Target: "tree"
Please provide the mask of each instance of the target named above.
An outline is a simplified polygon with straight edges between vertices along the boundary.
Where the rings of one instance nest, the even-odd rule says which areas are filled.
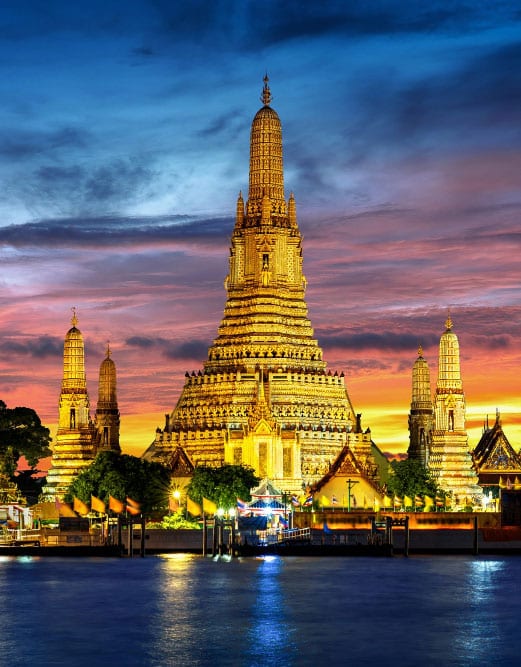
[[[196,502],[201,503],[203,498],[213,501],[217,506],[226,509],[235,508],[237,504],[237,497],[247,501],[251,498],[250,489],[256,487],[260,480],[255,474],[254,469],[249,466],[227,464],[218,468],[201,466],[195,468],[193,477],[187,488],[187,495]]]
[[[22,455],[26,458],[29,465],[34,468],[39,460],[52,454],[49,446],[51,439],[49,429],[43,426],[37,414],[33,409],[25,407],[16,407],[10,410],[4,402],[0,399],[0,472],[4,472],[8,477],[13,478],[19,460]]]
[[[139,502],[144,513],[167,509],[171,475],[169,469],[157,462],[150,462],[140,458],[107,450],[97,455],[92,464],[78,475],[69,487],[65,500],[71,502],[75,496],[86,503],[90,502],[92,495],[104,501],[108,507],[109,495],[124,502],[127,497]]]
[[[391,473],[388,483],[388,491],[401,497],[406,495],[412,498],[416,495],[426,495],[434,498],[436,496],[445,495],[445,493],[438,487],[429,470],[423,466],[421,462],[415,459],[408,458],[403,461],[391,461]]]

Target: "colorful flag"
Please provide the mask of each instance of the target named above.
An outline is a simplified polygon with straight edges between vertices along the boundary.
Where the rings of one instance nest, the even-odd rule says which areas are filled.
[[[141,513],[141,504],[138,502],[128,497],[126,497],[126,509],[127,513],[132,515],[135,516]]]
[[[415,507],[418,506],[422,506],[424,501],[423,500],[420,495],[415,495],[414,502]]]
[[[300,502],[298,497],[296,495],[292,495],[291,499],[291,503],[295,506],[297,507],[300,506]]]
[[[122,513],[125,509],[125,507],[124,503],[109,495],[109,510],[110,510],[117,514]]]
[[[90,510],[89,509],[88,505],[75,496],[73,499],[73,510],[79,514],[84,515],[88,514]]]
[[[201,506],[187,496],[187,500],[186,498],[187,503],[186,508],[187,506],[187,511],[193,516],[200,516],[202,513]]]
[[[338,500],[336,496],[333,493],[331,500],[332,504],[334,505],[338,504]]]
[[[412,507],[413,505],[412,497],[411,499],[408,495],[404,495],[404,506],[407,507]]]
[[[425,510],[426,512],[430,511],[433,505],[434,505],[434,501],[432,497],[426,495],[424,496],[425,506]]]
[[[212,501],[203,497],[203,512],[207,514],[215,514],[217,511],[217,505]]]
[[[280,515],[279,514],[278,520],[283,529],[287,529],[289,525],[288,520],[284,517]]]
[[[321,503],[322,507],[326,507],[330,506],[329,498],[327,496],[323,495],[322,494],[320,501],[320,505]]]
[[[55,500],[55,505],[58,511],[60,517],[77,517],[77,515],[70,506],[69,504],[61,502],[57,497]]]
[[[392,505],[392,500],[388,495],[384,495],[383,500],[383,507],[386,508],[390,508]]]
[[[241,499],[239,498],[237,498],[237,507],[240,512],[243,512],[248,510],[247,503]]]
[[[104,502],[100,499],[92,495],[91,496],[91,509],[94,511],[101,513],[105,513],[106,511],[106,507]]]
[[[313,495],[311,494],[307,496],[302,504],[304,505],[302,506],[308,507],[312,505],[313,501]]]
[[[396,506],[401,507],[402,503],[402,499],[396,495],[395,495],[393,499],[393,505]]]

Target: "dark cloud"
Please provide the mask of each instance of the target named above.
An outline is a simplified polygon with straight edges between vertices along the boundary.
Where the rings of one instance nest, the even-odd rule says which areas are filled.
[[[129,338],[125,341],[127,345],[145,350],[157,349],[165,358],[179,360],[201,361],[206,359],[209,345],[208,341],[198,340],[185,341],[177,343],[160,337],[146,337],[134,336]]]
[[[414,34],[442,32],[459,34],[472,31],[501,17],[505,20],[519,20],[519,11],[510,3],[494,3],[493,8],[470,0],[451,3],[440,0],[422,3],[397,4],[392,0],[382,0],[377,3],[348,3],[343,0],[333,0],[326,3],[304,3],[300,0],[285,0],[282,6],[279,0],[266,0],[261,3],[224,0],[194,0],[189,3],[174,4],[164,1],[155,2],[155,6],[161,17],[161,24],[179,40],[186,40],[195,33],[203,44],[212,39],[226,49],[256,50],[289,41],[330,37],[347,37]]]
[[[96,218],[88,217],[49,219],[17,225],[2,227],[2,242],[6,245],[17,247],[31,246],[40,248],[61,246],[70,248],[79,247],[109,247],[114,245],[159,244],[166,242],[186,243],[214,239],[227,239],[233,227],[230,218],[207,218],[197,219],[192,216],[180,216],[134,217],[126,217],[104,216]]]
[[[63,353],[63,340],[57,337],[45,336],[39,336],[28,341],[6,340],[0,343],[0,354],[5,356],[16,355],[30,356],[34,358],[62,357]]]
[[[373,350],[396,351],[406,351],[415,350],[418,346],[419,342],[417,334],[408,333],[398,334],[394,332],[389,332],[375,333],[367,332],[351,334],[347,333],[332,333],[326,330],[317,330],[316,332],[321,344],[326,349],[333,349],[339,348],[353,350]],[[430,335],[427,340],[421,342],[427,346],[438,342],[439,338],[434,335]]]
[[[511,147],[512,143],[521,144],[521,42],[497,47],[482,47],[472,52],[454,54],[454,59],[437,70],[410,83],[405,83],[402,78],[371,72],[368,80],[360,82],[355,98],[357,116],[350,125],[348,150],[345,155],[345,164],[354,167],[360,165],[372,154],[386,152],[413,153],[417,156],[434,154],[454,149],[456,143],[461,150],[472,151],[483,145],[490,147],[491,138],[496,146]],[[345,105],[352,104],[353,92],[351,87],[345,89]]]
[[[84,128],[64,127],[49,131],[31,131],[18,128],[8,128],[4,127],[0,135],[0,156],[14,162],[49,154],[72,149],[83,148],[87,145],[91,138],[90,132]]]

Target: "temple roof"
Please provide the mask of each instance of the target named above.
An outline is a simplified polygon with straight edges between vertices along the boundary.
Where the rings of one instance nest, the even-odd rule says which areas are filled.
[[[318,492],[328,482],[335,477],[350,476],[358,476],[362,478],[377,491],[381,492],[379,485],[367,474],[356,458],[350,447],[347,444],[342,450],[326,474],[319,481],[312,485],[311,490],[314,493]]]
[[[478,472],[481,474],[487,471],[510,472],[521,473],[521,456],[514,451],[503,431],[500,418],[499,411],[497,411],[494,425],[490,428],[485,426],[482,436],[473,452],[473,459]]]

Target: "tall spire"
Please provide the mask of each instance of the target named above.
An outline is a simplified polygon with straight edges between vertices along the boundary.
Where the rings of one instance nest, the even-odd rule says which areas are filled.
[[[64,342],[63,373],[62,392],[87,393],[84,357],[84,344],[81,332],[77,327],[78,321],[76,309],[72,308],[73,314],[71,321],[72,326],[66,334]]]
[[[466,409],[460,367],[459,340],[452,330],[452,321],[449,313],[445,325],[445,330],[440,339],[438,375],[435,397],[435,420],[429,467],[438,484],[445,490],[453,493],[457,505],[464,505],[474,500],[478,502],[483,492],[477,483],[478,479],[472,464],[472,460],[468,447],[468,438],[466,430]]]
[[[286,213],[286,203],[284,198],[282,131],[280,119],[274,109],[269,106],[271,98],[267,75],[264,79],[264,86],[261,99],[264,105],[256,114],[252,123],[250,141],[250,167],[247,212],[251,218],[260,215],[262,199],[264,195],[268,196],[272,204],[272,211],[278,215]]]
[[[460,362],[459,343],[457,335],[452,330],[453,324],[449,313],[448,317],[445,323],[446,331],[441,335],[439,346],[439,365],[438,372],[437,391],[445,392],[449,390],[452,391],[462,392],[463,390],[460,367]]]
[[[377,473],[370,431],[352,431],[355,412],[348,395],[343,373],[329,374],[309,319],[305,297],[302,238],[298,226],[295,198],[284,199],[282,128],[279,117],[271,106],[271,93],[265,76],[261,100],[263,105],[256,113],[251,124],[249,186],[246,206],[241,194],[237,199],[236,222],[231,238],[228,275],[225,280],[226,302],[217,335],[209,349],[203,372],[187,374],[182,392],[172,413],[167,417],[165,429],[156,431],[155,439],[144,456],[170,464],[177,447],[182,447],[194,465],[218,466],[225,463],[252,465],[259,476],[277,480],[281,488],[296,492],[320,479],[331,469],[332,463],[347,447],[372,481]]]
[[[63,377],[59,403],[58,427],[55,441],[52,447],[53,452],[50,469],[47,475],[46,485],[43,490],[43,497],[53,501],[55,497],[62,498],[67,491],[70,484],[79,472],[89,465],[96,455],[95,432],[89,415],[89,399],[86,380],[84,354],[84,344],[81,331],[77,328],[78,320],[76,309],[72,308],[71,328],[67,331],[64,342],[63,367]]]
[[[264,84],[261,99],[262,103],[266,106],[267,106],[271,103],[272,99],[272,97],[270,89],[268,84],[269,80],[268,74],[266,73],[263,80]]]
[[[110,449],[120,452],[119,438],[120,420],[117,398],[117,385],[116,366],[110,355],[111,355],[110,346],[107,344],[106,356],[100,366],[99,375],[98,398],[95,421],[95,425],[99,435],[99,447],[106,449]]]
[[[425,467],[428,462],[433,426],[433,409],[431,396],[430,375],[429,366],[423,356],[423,350],[421,344],[418,349],[418,357],[414,364],[412,374],[412,386],[411,407],[409,417],[409,443],[408,454],[409,458],[420,460]]]

